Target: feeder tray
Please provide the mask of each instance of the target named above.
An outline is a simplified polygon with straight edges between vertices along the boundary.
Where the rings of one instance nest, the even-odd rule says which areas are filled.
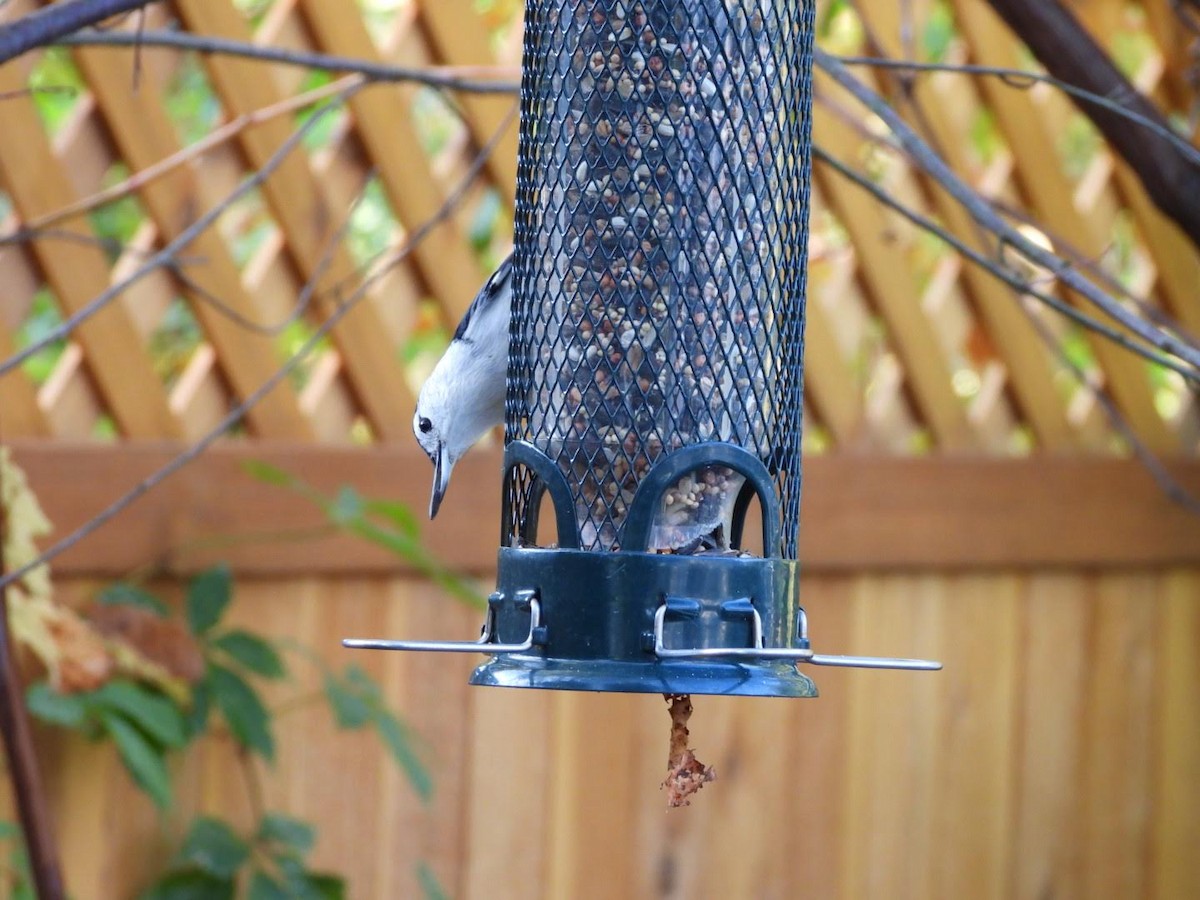
[[[803,335],[811,145],[813,0],[527,0],[515,227],[514,288],[507,383],[502,523],[497,582],[478,642],[347,640],[348,647],[485,653],[493,658],[475,670],[470,683],[513,687],[690,694],[816,696],[816,687],[796,664],[932,669],[940,664],[922,660],[817,655],[810,647],[806,615],[797,602]],[[762,556],[747,553],[742,543],[748,512],[755,500],[762,513]],[[547,495],[553,508],[558,544],[538,547],[539,508]]]

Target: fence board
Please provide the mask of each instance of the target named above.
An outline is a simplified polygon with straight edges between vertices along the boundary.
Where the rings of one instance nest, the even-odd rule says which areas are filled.
[[[1130,461],[1060,457],[1001,460],[977,457],[910,459],[867,455],[814,457],[806,460],[801,561],[808,570],[848,572],[897,569],[983,569],[1016,565],[1118,567],[1200,562],[1200,518],[1170,501],[1140,466]],[[253,481],[242,468],[250,460],[266,460],[330,494],[347,482],[365,496],[400,500],[419,512],[427,507],[432,467],[416,445],[363,449],[264,442],[219,445],[164,483],[86,541],[55,561],[62,574],[119,574],[152,560],[166,572],[187,574],[223,558],[244,574],[390,574],[404,569],[403,563],[385,552],[349,538],[310,534],[303,553],[263,538],[303,532],[326,523],[314,505],[279,488]],[[60,536],[68,533],[173,457],[179,446],[150,443],[114,447],[25,441],[11,443]],[[424,531],[432,548],[451,564],[475,572],[491,572],[498,543],[501,453],[495,447],[478,449],[460,461],[443,511]],[[1200,494],[1200,463],[1179,460],[1170,467],[1184,488]]]
[[[1014,839],[1010,879],[1015,897],[1035,900],[1049,896],[1081,896],[1081,873],[1075,855],[1081,841],[1077,768],[1084,744],[1083,721],[1087,668],[1090,661],[1088,584],[1074,575],[1041,573],[1031,576],[1021,601],[1021,668],[1018,676],[1019,730],[1014,755],[1017,772],[1013,817]]]
[[[1195,572],[1175,571],[1166,574],[1158,627],[1160,653],[1159,700],[1156,707],[1158,756],[1155,774],[1155,798],[1160,807],[1154,838],[1153,885],[1158,897],[1186,896],[1200,885],[1200,855],[1194,851],[1200,830],[1200,806],[1195,801],[1195,786],[1200,784],[1200,706],[1192,695],[1200,681],[1200,579]]]
[[[141,438],[178,436],[182,433],[160,392],[145,390],[159,381],[125,311],[115,303],[75,329],[74,337],[85,350],[92,375],[108,409],[124,434]],[[71,204],[76,199],[45,135],[30,97],[16,95],[2,105],[0,113],[7,139],[0,143],[0,172],[3,183],[23,221],[27,222]],[[62,229],[82,236],[82,241],[43,239],[31,241],[33,253],[65,314],[75,313],[109,285],[108,268],[101,249],[85,241],[94,235],[77,219],[63,224]],[[20,91],[24,85],[13,66],[0,68],[0,91]]]

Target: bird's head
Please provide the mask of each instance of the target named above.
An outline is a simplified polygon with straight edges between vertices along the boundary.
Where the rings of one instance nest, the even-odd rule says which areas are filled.
[[[446,423],[450,420],[437,402],[429,402],[426,392],[422,392],[413,420],[414,433],[419,444],[434,465],[434,473],[429,513],[431,519],[435,517],[447,488],[452,470],[459,454],[455,453],[444,432]]]
[[[435,517],[447,489],[454,466],[488,428],[496,424],[493,418],[478,406],[470,392],[454,388],[446,376],[447,368],[438,367],[426,382],[419,395],[413,422],[414,434],[422,449],[432,462],[434,471],[429,513],[431,519]],[[462,373],[462,368],[449,369]]]

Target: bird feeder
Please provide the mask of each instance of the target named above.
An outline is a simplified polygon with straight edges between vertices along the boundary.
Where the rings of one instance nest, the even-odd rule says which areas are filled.
[[[817,655],[810,647],[806,616],[797,599],[804,315],[810,172],[814,0],[526,0],[513,290],[498,579],[479,642],[346,641],[356,648],[480,651],[491,656],[470,678],[473,684],[560,689],[697,694],[815,696],[815,686],[796,664],[928,669],[940,667],[928,661]],[[748,552],[747,525],[757,503],[762,554]],[[553,535],[539,535],[539,515],[546,499],[553,511]]]

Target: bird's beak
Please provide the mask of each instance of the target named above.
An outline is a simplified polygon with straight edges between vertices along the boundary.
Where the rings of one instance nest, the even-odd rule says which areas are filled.
[[[436,516],[449,482],[451,466],[447,458],[448,454],[443,443],[439,443],[433,458],[435,468],[429,514],[431,520]]]

